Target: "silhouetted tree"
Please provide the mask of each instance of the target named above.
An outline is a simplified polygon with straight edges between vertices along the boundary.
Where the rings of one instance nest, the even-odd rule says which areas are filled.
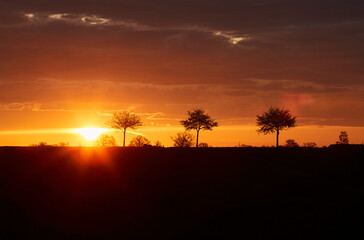
[[[107,135],[105,134],[101,134],[95,141],[95,145],[99,147],[113,147],[117,146],[117,144],[115,138],[112,136]]]
[[[112,128],[122,131],[124,136],[123,137],[123,145],[125,148],[125,138],[126,132],[128,128],[133,129],[133,130],[140,126],[142,126],[142,123],[140,117],[135,115],[133,112],[127,111],[121,111],[123,112],[118,112],[114,113],[111,120],[107,122],[107,125]]]
[[[256,131],[258,131],[258,133],[268,134],[276,132],[277,135],[276,140],[276,147],[278,147],[279,132],[290,128],[295,127],[296,119],[296,117],[292,117],[289,111],[290,110],[284,110],[283,108],[281,109],[277,107],[270,107],[268,111],[263,113],[262,115],[257,115],[257,126],[258,126],[262,127]]]
[[[346,131],[341,131],[339,137],[339,141],[335,142],[338,144],[349,144],[349,140],[348,135]]]
[[[214,120],[207,114],[205,112],[203,109],[194,109],[192,112],[188,111],[188,118],[185,120],[180,121],[180,123],[184,126],[187,131],[192,130],[196,130],[197,134],[196,135],[196,147],[198,147],[199,134],[200,130],[212,130],[213,127],[216,127],[220,124]]]
[[[52,146],[46,143],[48,142],[44,142],[42,141],[37,144],[32,144],[29,146],[36,147],[48,147]]]
[[[164,146],[160,141],[156,141],[154,145],[156,147],[164,147]]]
[[[304,148],[305,147],[316,148],[317,146],[318,145],[314,142],[305,142],[307,143],[303,143]]]
[[[286,141],[286,145],[284,146],[289,147],[299,147],[299,144],[293,139],[287,139]]]
[[[69,146],[69,142],[59,142],[58,146],[63,147],[68,147]]]
[[[205,147],[205,148],[210,146],[206,143],[200,143],[199,142],[198,147]]]
[[[145,145],[149,145],[151,144],[150,140],[149,140],[146,138],[142,136],[139,135],[135,137],[130,141],[129,146],[136,147],[143,147]]]
[[[176,147],[191,147],[194,143],[194,136],[191,134],[187,132],[179,132],[176,137],[171,137],[174,143],[173,146]]]
[[[246,148],[252,148],[252,146],[250,145],[244,144],[240,144],[240,141],[237,146],[237,147]],[[263,147],[264,147],[264,146],[263,145]]]

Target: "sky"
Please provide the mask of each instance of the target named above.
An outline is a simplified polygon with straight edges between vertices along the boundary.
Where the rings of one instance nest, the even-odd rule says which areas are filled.
[[[275,135],[257,135],[256,116],[272,106],[284,107],[297,117],[297,127],[280,134],[282,144],[287,138],[295,139],[298,143],[315,142],[320,146],[335,143],[341,131],[347,131],[351,143],[363,143],[364,136],[364,2],[357,0],[226,0],[222,1],[210,0],[136,0],[130,1],[102,0],[65,0],[61,1],[43,0],[2,0],[0,7],[0,145],[27,145],[43,141],[53,144],[66,140],[72,145],[91,145],[71,129],[86,127],[106,127],[105,123],[115,111],[131,109],[142,118],[144,126],[127,136],[127,142],[137,134],[142,134],[153,141],[159,140],[168,147],[173,143],[169,137],[184,129],[178,122],[187,117],[187,111],[196,108],[203,108],[221,125],[212,131],[202,132],[200,140],[214,146],[234,146],[241,144],[258,146],[275,144]],[[110,132],[121,144],[122,134]]]

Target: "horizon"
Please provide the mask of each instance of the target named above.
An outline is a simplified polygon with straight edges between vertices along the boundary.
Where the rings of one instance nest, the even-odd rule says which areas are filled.
[[[53,129],[42,129],[24,130],[4,132],[0,132],[0,146],[30,146],[38,144],[42,142],[52,145],[56,145],[62,142],[74,147],[81,146],[87,147],[96,146],[95,139],[89,140],[77,132],[78,128],[66,128],[64,129],[57,128]],[[236,126],[230,127],[226,126],[217,128],[212,131],[202,131],[200,138],[200,142],[207,143],[212,147],[237,147],[240,145],[246,145],[254,147],[270,147],[275,145],[276,134],[265,135],[256,133],[257,126]],[[296,127],[280,133],[279,145],[283,147],[288,139],[293,139],[302,147],[304,143],[311,142],[316,143],[318,147],[328,146],[336,143],[339,139],[339,133],[345,128],[349,138],[349,144],[363,144],[363,140],[360,139],[364,132],[361,128],[324,127],[304,126],[306,127]],[[136,136],[140,135],[145,137],[150,140],[153,146],[156,141],[160,141],[165,147],[172,147],[173,142],[170,136],[175,136],[177,132],[183,132],[184,128],[180,126],[179,127],[161,128],[156,127],[148,128],[141,128],[127,133],[126,138],[126,145],[129,145],[130,140]],[[105,128],[105,134],[109,136],[113,136],[117,142],[117,146],[122,146],[122,133],[117,130]],[[310,138],[311,133],[308,129],[314,132],[321,131],[326,135],[316,138]],[[10,136],[15,135],[13,139],[14,144],[2,144],[8,140],[2,136]],[[236,134],[237,130],[241,131],[246,137],[247,141],[240,141],[240,132]],[[222,141],[214,140],[224,137],[224,135],[231,138],[226,145],[226,140]],[[352,136],[351,132],[356,132],[358,137]],[[189,133],[195,135],[194,130]],[[33,139],[35,142],[28,142]],[[329,135],[329,141],[326,140]]]

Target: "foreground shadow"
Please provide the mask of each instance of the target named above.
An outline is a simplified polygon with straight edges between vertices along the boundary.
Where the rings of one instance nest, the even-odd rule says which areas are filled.
[[[362,203],[364,199],[363,183],[363,147],[357,147],[349,150],[328,148],[324,149],[217,148],[185,149],[143,148],[98,148],[0,148],[1,168],[0,172],[1,228],[1,239],[120,239],[143,238],[151,236],[172,239],[183,239],[198,236],[234,236],[259,238],[284,237],[330,236],[334,238],[345,238],[361,234],[361,220],[364,210]]]

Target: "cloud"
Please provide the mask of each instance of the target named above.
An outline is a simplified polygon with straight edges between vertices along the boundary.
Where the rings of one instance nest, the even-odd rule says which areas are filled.
[[[222,36],[230,40],[228,41],[235,45],[236,44],[244,40],[248,40],[250,38],[246,37],[238,36],[230,32],[224,33],[226,32],[217,31],[217,32],[213,33],[218,36]]]
[[[34,16],[36,16],[32,13],[25,13],[24,16],[30,20],[34,19]]]
[[[111,113],[132,107],[136,113],[149,122],[158,122],[158,124],[176,123],[185,116],[187,110],[198,107],[202,107],[212,112],[216,118],[223,119],[225,123],[238,124],[234,119],[241,119],[239,123],[246,122],[243,118],[249,119],[253,122],[256,114],[265,110],[271,105],[285,106],[289,108],[300,117],[307,118],[327,119],[327,124],[336,124],[331,120],[341,118],[340,122],[357,125],[364,116],[362,112],[363,102],[362,89],[342,88],[326,88],[322,85],[287,80],[275,81],[270,80],[254,79],[244,83],[231,85],[219,84],[178,84],[172,85],[129,82],[129,83],[110,81],[88,81],[86,85],[83,81],[64,81],[52,79],[40,79],[33,83],[19,82],[2,86],[0,110],[15,111],[60,112],[99,112],[99,116],[110,116]],[[316,122],[321,124],[321,119]]]
[[[252,117],[270,105],[289,105],[304,118],[328,119],[327,124],[338,122],[355,125],[362,118],[364,69],[364,36],[362,32],[364,3],[357,1],[290,1],[286,0],[260,1],[168,1],[164,0],[148,1],[64,1],[15,0],[0,2],[0,101],[4,109],[33,110],[58,109],[63,111],[82,110],[117,110],[133,106],[141,112],[152,113],[162,112],[167,115],[154,115],[150,118],[164,118],[173,120],[195,105],[207,107],[222,118],[237,119]],[[344,120],[339,120],[338,114],[345,115]]]
[[[197,32],[208,33],[214,36],[220,36],[226,38],[230,43],[234,45],[242,41],[245,41],[250,39],[247,35],[243,35],[233,31],[219,31],[209,28],[205,27],[193,26],[180,26],[158,27],[153,26],[141,25],[133,21],[115,20],[94,15],[77,14],[67,13],[53,13],[49,14],[45,13],[25,13],[24,15],[30,23],[34,23],[36,19],[38,24],[50,23],[53,21],[59,21],[64,22],[70,24],[81,24],[99,26],[99,25],[126,28],[132,29],[136,31],[155,31],[159,32],[182,31],[193,31]]]

